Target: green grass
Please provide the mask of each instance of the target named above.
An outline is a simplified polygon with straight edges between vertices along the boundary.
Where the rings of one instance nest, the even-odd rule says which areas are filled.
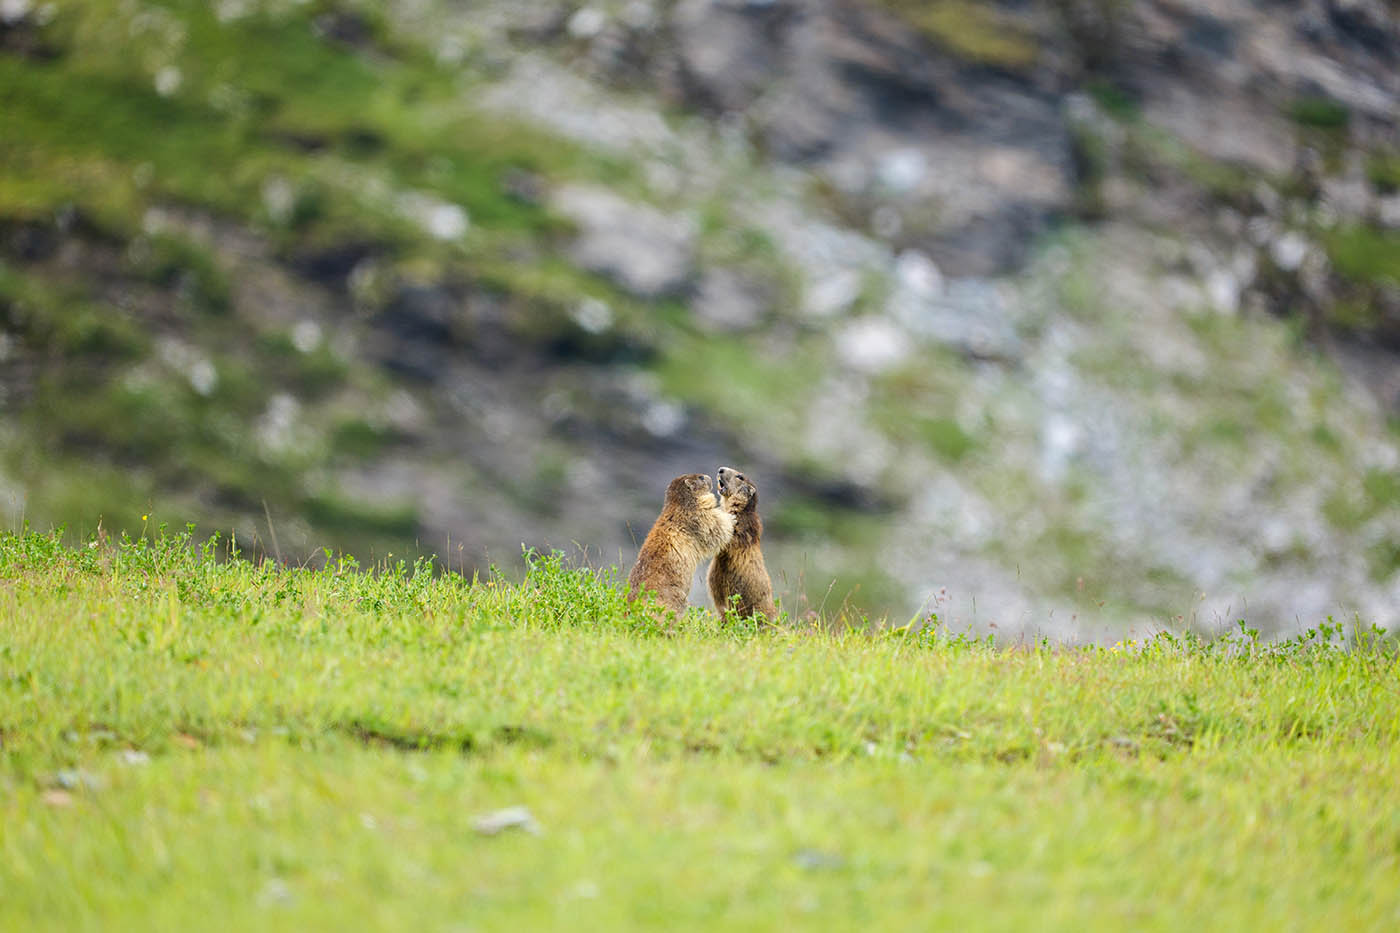
[[[1353,226],[1330,231],[1324,235],[1324,244],[1337,271],[1342,275],[1357,282],[1377,284],[1387,281],[1391,283],[1400,282],[1400,234],[1362,226]]]
[[[209,4],[189,2],[151,4],[177,25],[178,42],[162,42],[150,31],[137,28],[120,4],[101,2],[63,10],[52,29],[66,53],[50,63],[0,58],[0,127],[8,139],[21,141],[0,162],[0,212],[37,213],[76,198],[116,224],[128,224],[140,203],[154,196],[204,206],[238,217],[255,216],[262,184],[273,173],[325,188],[299,219],[315,222],[300,236],[344,237],[371,219],[393,235],[392,211],[361,196],[362,174],[377,174],[401,188],[430,191],[467,208],[474,222],[497,234],[546,231],[554,225],[540,208],[506,197],[499,180],[510,169],[617,172],[568,145],[500,119],[481,117],[462,104],[460,82],[411,48],[383,48],[365,56],[316,35],[314,11],[294,8],[220,23]],[[184,76],[175,92],[164,97],[154,88],[153,61],[167,62]],[[113,30],[131,34],[144,56],[108,38]],[[138,166],[147,166],[147,188],[132,180]]]
[[[657,361],[656,370],[662,391],[700,407],[722,421],[739,421],[749,434],[771,438],[798,437],[803,427],[790,415],[810,402],[816,374],[826,372],[830,365],[825,340],[808,334],[783,346],[755,346],[753,340],[686,333],[676,335],[664,349],[664,355]]]
[[[1400,153],[1393,151],[1389,151],[1373,154],[1367,161],[1367,175],[1373,185],[1382,193],[1391,194],[1400,189]]]
[[[149,338],[131,317],[117,309],[99,306],[77,289],[51,284],[37,277],[28,275],[0,259],[0,324],[51,359],[55,357],[120,360],[143,356],[148,348]]]
[[[1013,19],[997,10],[995,4],[973,0],[879,0],[883,5],[890,8],[926,37],[955,56],[973,63],[1015,70],[1024,70],[1035,63],[1039,51],[1034,37]]]
[[[1305,97],[1292,102],[1288,111],[1290,117],[1301,126],[1331,131],[1338,131],[1346,128],[1350,121],[1350,111],[1343,105],[1324,97]]]
[[[0,929],[340,928],[734,927],[972,927],[988,929],[1387,928],[1400,919],[1400,725],[1397,654],[1383,641],[1331,647],[1341,628],[1285,645],[1162,639],[1140,648],[999,650],[987,643],[913,633],[721,622],[696,611],[667,633],[642,611],[628,614],[619,576],[532,554],[524,580],[469,579],[402,563],[365,572],[334,558],[320,571],[215,559],[217,540],[196,551],[183,536],[67,548],[54,535],[0,535],[0,875]],[[543,832],[483,836],[472,827],[482,813],[527,805]]]
[[[1394,331],[1395,325],[1385,311],[1384,292],[1400,283],[1400,234],[1366,225],[1351,225],[1321,232],[1320,237],[1340,281],[1339,297],[1326,309],[1326,321],[1338,330],[1366,336],[1386,336]]]

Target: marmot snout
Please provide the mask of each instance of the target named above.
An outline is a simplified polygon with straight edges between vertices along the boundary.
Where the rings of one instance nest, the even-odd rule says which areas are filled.
[[[629,575],[628,600],[635,600],[645,591],[652,591],[662,605],[679,615],[685,611],[692,577],[703,560],[719,552],[730,541],[735,525],[734,515],[720,506],[712,490],[710,477],[702,474],[689,474],[673,479],[667,488],[662,511],[645,538],[636,561]]]

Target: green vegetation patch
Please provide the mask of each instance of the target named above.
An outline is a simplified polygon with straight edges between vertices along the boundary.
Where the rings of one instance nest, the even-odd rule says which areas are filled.
[[[149,337],[131,315],[120,309],[95,303],[79,289],[54,284],[0,260],[0,324],[23,340],[26,345],[54,359],[100,359],[104,361],[130,359],[142,356],[148,350]]]
[[[814,387],[829,366],[827,341],[816,335],[804,335],[787,344],[762,346],[744,338],[681,334],[670,341],[655,368],[663,391],[711,412],[720,422],[739,421],[753,436],[786,437],[803,429],[800,423],[794,423],[792,412],[805,410]]]
[[[1400,154],[1393,151],[1373,154],[1367,162],[1367,174],[1373,185],[1383,193],[1390,194],[1400,191]]]
[[[623,599],[621,576],[530,552],[523,580],[467,579],[425,562],[382,564],[368,571],[332,557],[319,571],[246,562],[215,540],[196,551],[184,535],[66,546],[53,535],[0,535],[0,743],[0,878],[7,894],[0,928],[34,930],[222,925],[295,929],[447,927],[466,916],[487,929],[549,927],[777,928],[797,914],[831,930],[859,925],[1063,929],[1178,929],[1182,924],[1386,928],[1400,910],[1400,728],[1394,688],[1400,673],[1394,648],[1370,639],[1339,648],[1335,629],[1280,646],[1163,638],[1140,648],[1000,651],[990,644],[917,633],[728,625],[697,611],[670,629]],[[521,827],[490,834],[481,817],[522,806]]]
[[[0,157],[0,214],[38,215],[75,200],[128,229],[142,203],[158,197],[209,207],[236,217],[261,219],[265,182],[276,176],[297,181],[299,194],[276,221],[325,240],[352,236],[369,213],[376,229],[393,228],[394,206],[377,202],[368,179],[375,175],[404,190],[429,192],[465,208],[473,224],[495,236],[548,231],[555,223],[540,207],[506,194],[502,181],[509,171],[565,172],[617,177],[618,167],[535,130],[474,112],[463,98],[461,76],[437,66],[423,51],[388,43],[371,17],[363,23],[377,48],[364,52],[328,36],[323,17],[353,15],[326,5],[251,6],[241,15],[221,20],[213,4],[171,1],[134,14],[125,3],[95,3],[61,9],[51,29],[65,53],[47,62],[0,56],[0,135],[13,142]],[[423,235],[400,222],[399,236],[421,240]],[[130,42],[111,42],[113,32],[130,37]]]
[[[1400,282],[1400,233],[1363,226],[1353,226],[1326,232],[1323,236],[1324,245],[1338,273],[1352,280],[1364,283]]]
[[[954,55],[973,63],[1015,70],[1025,69],[1034,64],[1038,56],[1038,42],[1016,20],[998,10],[994,4],[969,0],[880,0],[883,4],[894,11],[928,38]]]
[[[308,498],[302,505],[309,518],[319,526],[334,532],[395,536],[403,538],[411,537],[417,528],[417,509],[411,505],[389,506],[369,506],[337,496],[321,495]]]
[[[1325,130],[1342,130],[1350,123],[1350,112],[1347,107],[1331,99],[1319,97],[1307,97],[1296,100],[1289,108],[1289,116],[1301,126]]]

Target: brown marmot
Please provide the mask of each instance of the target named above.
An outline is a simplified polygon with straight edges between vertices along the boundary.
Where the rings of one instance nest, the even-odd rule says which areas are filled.
[[[702,474],[689,474],[673,479],[667,487],[663,509],[647,535],[628,579],[628,600],[636,600],[645,590],[654,593],[659,603],[679,615],[684,613],[693,577],[701,562],[719,552],[729,541],[733,533],[735,522],[733,515],[721,507],[712,491],[710,478]]]
[[[760,547],[763,526],[757,510],[758,495],[755,485],[739,471],[721,466],[717,472],[722,507],[736,517],[733,536],[711,563],[707,575],[707,586],[716,611],[723,617],[727,609],[733,608],[744,618],[759,612],[769,620],[776,621],[778,616],[774,601],[772,584]],[[737,595],[737,602],[730,602]]]

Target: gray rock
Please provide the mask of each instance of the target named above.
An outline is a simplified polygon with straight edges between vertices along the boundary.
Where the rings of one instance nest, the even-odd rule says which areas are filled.
[[[875,175],[883,187],[895,194],[906,194],[917,189],[928,175],[929,168],[926,155],[920,149],[911,147],[901,147],[882,154],[877,161]]]
[[[692,308],[699,323],[708,330],[719,332],[738,332],[752,329],[759,324],[770,301],[766,288],[742,273],[726,268],[710,268],[705,271],[701,278],[697,295],[692,303]]]
[[[29,16],[33,8],[33,0],[0,0],[0,24],[11,26],[21,23]]]
[[[275,877],[269,879],[259,893],[257,899],[258,906],[263,908],[282,907],[290,906],[295,900],[295,893],[289,884],[283,879]]]
[[[912,249],[901,253],[895,262],[894,273],[899,287],[921,298],[932,300],[941,296],[944,290],[944,281],[941,273],[936,264],[923,253]]]
[[[612,327],[614,319],[612,308],[605,302],[593,297],[585,297],[571,309],[570,315],[577,325],[589,334],[602,334]]]
[[[888,310],[892,317],[913,333],[947,345],[970,357],[980,359],[1017,359],[1022,353],[1022,343],[1017,333],[1007,295],[993,281],[977,278],[952,279],[940,294],[930,296],[928,287],[912,287],[909,281],[901,281],[889,299]]]
[[[1400,194],[1394,194],[1377,199],[1376,212],[1377,221],[1380,225],[1391,230],[1400,230]]]
[[[570,249],[571,258],[581,266],[610,279],[621,288],[639,297],[650,299],[683,294],[694,275],[696,230],[690,219],[667,215],[651,207],[630,202],[605,189],[568,185],[557,192],[552,200],[553,208],[578,224],[579,232]]]
[[[837,355],[846,366],[866,374],[875,374],[891,369],[907,359],[911,348],[908,334],[891,319],[881,316],[864,316],[851,321],[841,327],[834,336]]]
[[[607,14],[596,7],[585,6],[578,9],[567,21],[566,28],[571,37],[581,40],[588,40],[600,35],[607,23]]]
[[[803,311],[809,316],[817,318],[829,318],[837,315],[849,308],[859,296],[862,288],[862,273],[859,269],[848,267],[837,267],[826,270],[808,283],[803,302]]]
[[[1310,245],[1306,239],[1295,231],[1287,231],[1270,244],[1270,255],[1276,265],[1282,270],[1291,272],[1297,270],[1303,263],[1310,249]]]
[[[696,104],[721,111],[741,110],[753,102],[774,77],[779,60],[772,47],[772,30],[766,27],[781,13],[779,8],[787,4],[739,4],[714,0],[682,0],[672,13],[672,26],[685,91]]]
[[[540,835],[543,829],[526,806],[512,806],[483,815],[474,820],[473,827],[481,835],[494,836],[511,829],[517,829],[533,835]]]
[[[1212,308],[1226,314],[1235,314],[1239,311],[1242,286],[1236,275],[1229,268],[1218,268],[1207,274],[1204,285],[1206,296]]]
[[[464,236],[470,226],[467,212],[460,206],[420,192],[407,192],[398,196],[397,205],[401,214],[416,224],[428,235],[438,240],[455,241]]]
[[[56,788],[69,791],[82,790],[93,792],[101,790],[105,787],[106,781],[102,776],[82,769],[61,769],[53,775],[52,783]]]
[[[1327,0],[1326,5],[1329,16],[1338,31],[1342,34],[1356,39],[1370,48],[1387,61],[1395,61],[1400,55],[1400,24],[1395,15],[1392,3],[1389,10],[1383,0]]]
[[[847,863],[846,859],[839,854],[809,848],[800,850],[794,854],[793,861],[799,867],[807,871],[824,870],[834,870],[844,868]]]
[[[1334,214],[1337,219],[1355,224],[1369,216],[1374,207],[1374,196],[1365,178],[1352,176],[1345,178],[1325,178],[1322,182],[1322,201]]]

